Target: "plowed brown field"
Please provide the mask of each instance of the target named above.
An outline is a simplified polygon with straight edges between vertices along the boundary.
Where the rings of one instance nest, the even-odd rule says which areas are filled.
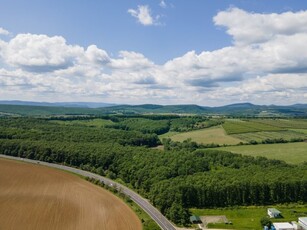
[[[109,192],[94,185],[74,175],[61,171],[42,166],[2,159],[0,157],[0,229],[46,230],[50,229],[81,230],[104,230],[121,230],[125,229],[138,230],[143,229],[140,221],[134,212],[123,202],[118,198]]]

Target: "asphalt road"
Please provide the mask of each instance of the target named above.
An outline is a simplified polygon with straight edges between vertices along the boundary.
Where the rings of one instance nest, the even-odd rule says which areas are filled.
[[[82,170],[66,166],[50,163],[22,158],[9,156],[0,154],[0,157],[10,159],[22,161],[31,163],[38,164],[54,168],[60,169],[78,174],[87,177],[89,177],[97,179],[101,181],[107,185],[114,187],[118,190],[130,197],[133,201],[139,205],[163,230],[176,230],[176,229],[168,219],[161,214],[156,208],[145,199],[135,192],[125,186],[122,185],[114,181],[99,175]]]

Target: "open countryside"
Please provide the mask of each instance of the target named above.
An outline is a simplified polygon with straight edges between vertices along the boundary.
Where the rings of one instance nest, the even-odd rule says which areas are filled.
[[[269,208],[273,206],[248,206],[246,207],[230,207],[226,208],[206,209],[191,209],[191,211],[194,215],[201,216],[225,216],[229,223],[222,222],[213,224],[213,223],[209,224],[210,228],[230,229],[241,230],[259,230],[263,229],[259,224],[261,219],[266,215],[268,207]],[[287,205],[277,205],[273,207],[277,208],[282,214],[283,218],[272,219],[273,222],[288,222],[296,220],[297,221],[298,217],[307,215],[307,205],[293,204]]]
[[[304,150],[305,139],[295,139],[287,141],[280,139],[267,139],[255,143],[245,142],[225,145],[222,141],[234,136],[226,134],[221,125],[229,121],[229,118],[205,116],[207,115],[188,116],[152,114],[151,115],[137,114],[132,115],[116,114],[112,115],[90,116],[79,115],[38,117],[4,117],[0,119],[1,132],[0,145],[1,154],[67,165],[95,173],[122,183],[149,200],[162,214],[179,227],[193,227],[189,219],[191,212],[191,208],[203,209],[242,206],[293,203],[305,202],[305,195],[306,165],[296,159],[290,160],[296,153],[295,148],[289,148],[288,162],[276,161],[278,154],[270,159],[236,154],[225,150],[217,146],[221,145],[229,147],[244,147],[273,146],[299,144]],[[175,141],[169,138],[160,138],[168,133],[187,134],[196,133],[201,138],[204,131],[210,133],[205,137],[221,140],[220,144],[205,144],[194,142],[188,134],[184,141]],[[143,220],[143,227],[147,230],[157,229],[151,224]],[[163,151],[154,149],[158,146],[163,146]],[[250,122],[236,118],[236,122]],[[265,131],[254,131],[250,133],[260,133]],[[282,130],[277,132],[284,132],[288,130]]]
[[[170,138],[174,141],[183,141],[189,139],[200,144],[212,144],[210,143],[221,145],[233,145],[251,143],[260,143],[273,141],[282,142],[286,142],[301,141],[307,138],[307,119],[278,119],[264,118],[262,119],[224,119],[222,126],[214,126],[210,128],[200,128],[196,125],[194,130],[190,131],[184,131],[178,132],[170,131],[167,133],[160,135],[160,139],[166,138]]]
[[[94,185],[75,175],[59,170],[51,169],[47,167],[38,165],[13,161],[0,158],[0,223],[1,229],[81,229],[130,229],[132,230],[137,229],[141,230],[142,226],[140,221],[130,208],[118,198],[109,192]]]
[[[297,0],[285,1],[267,0],[187,1],[165,0],[94,1],[32,0],[22,1],[0,0],[0,230],[209,230],[307,230],[307,1]]]
[[[222,126],[218,126],[186,132],[169,132],[160,136],[160,139],[167,138],[171,138],[172,140],[181,142],[188,139],[200,144],[216,144],[221,146],[226,145],[228,147],[222,147],[218,149],[251,156],[259,156],[266,157],[270,159],[276,159],[284,161],[291,164],[299,164],[307,161],[307,142],[290,143],[293,141],[298,140],[307,140],[307,119],[263,119],[226,119]],[[274,144],[269,144],[270,142],[274,142],[278,142]],[[289,143],[277,143],[279,142],[291,142]]]

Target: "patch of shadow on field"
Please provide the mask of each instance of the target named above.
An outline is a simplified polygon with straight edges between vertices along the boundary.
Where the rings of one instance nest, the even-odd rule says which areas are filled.
[[[225,215],[222,215],[218,216],[201,216],[200,218],[204,226],[206,226],[210,223],[229,223],[229,222],[226,216]]]

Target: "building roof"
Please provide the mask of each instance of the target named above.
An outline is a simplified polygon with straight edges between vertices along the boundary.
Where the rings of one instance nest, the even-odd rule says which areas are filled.
[[[268,211],[272,212],[270,213],[280,214],[281,212],[275,208],[268,208]]]
[[[190,221],[193,222],[200,222],[201,221],[199,217],[200,216],[194,216],[194,215],[190,217]]]
[[[306,225],[307,225],[307,217],[299,217],[298,220]]]
[[[283,222],[281,223],[273,223],[273,224],[275,228],[284,229],[290,229],[288,228],[293,229],[294,229],[293,225],[287,222]]]

